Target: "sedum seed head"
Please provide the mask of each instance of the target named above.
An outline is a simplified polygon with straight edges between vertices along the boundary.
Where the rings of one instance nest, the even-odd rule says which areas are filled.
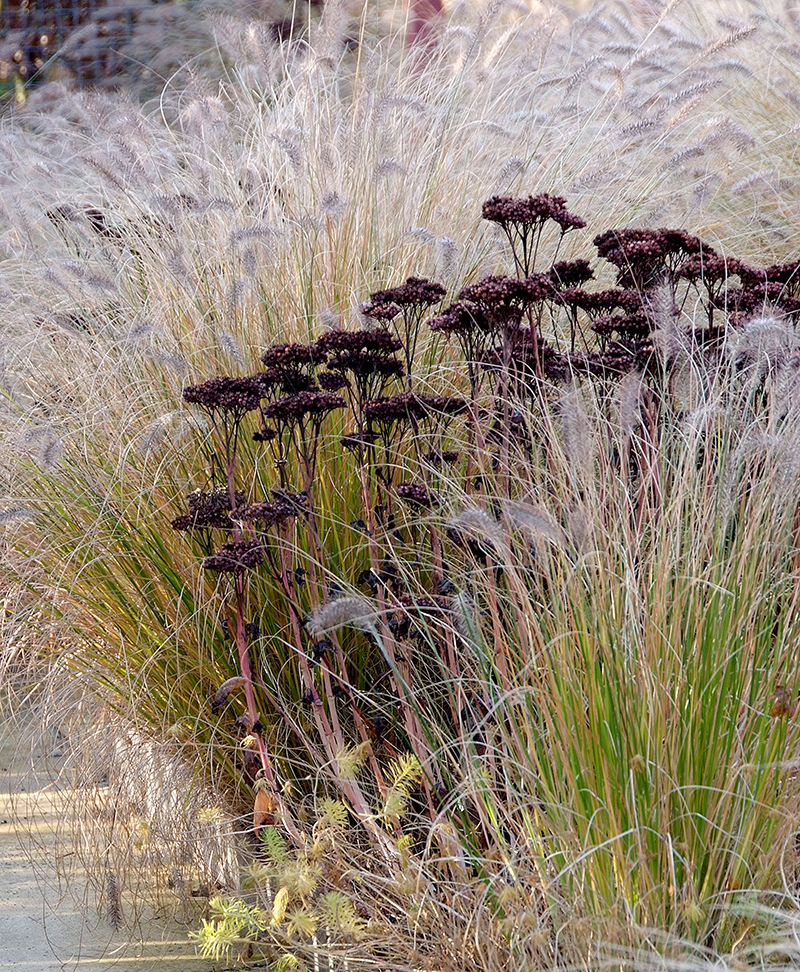
[[[257,409],[264,394],[263,385],[257,376],[241,377],[218,376],[197,385],[188,386],[183,390],[182,397],[187,403],[196,404],[207,411],[227,411],[242,414]]]
[[[205,558],[201,563],[204,569],[220,573],[236,573],[255,568],[264,561],[264,551],[261,541],[253,539],[223,543],[217,553]]]

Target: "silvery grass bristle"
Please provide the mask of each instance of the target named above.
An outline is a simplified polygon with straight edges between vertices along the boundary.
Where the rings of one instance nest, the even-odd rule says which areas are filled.
[[[634,432],[641,420],[641,406],[644,389],[643,374],[637,371],[633,371],[622,378],[618,385],[614,402],[619,420],[619,424],[625,438],[629,438]]]
[[[743,328],[733,334],[727,346],[728,353],[736,368],[752,368],[754,380],[760,381],[787,363],[792,354],[800,350],[800,342],[793,322],[783,315],[768,312],[753,317],[746,322]]]
[[[564,454],[568,461],[578,482],[586,483],[591,476],[593,463],[598,449],[596,430],[588,411],[585,400],[577,383],[574,383],[561,394],[558,404],[558,414],[560,421]]]
[[[365,598],[358,596],[340,597],[323,604],[312,613],[307,623],[308,630],[318,638],[341,627],[348,626],[366,632],[373,633],[379,614],[377,606]]]
[[[534,537],[540,537],[548,540],[560,546],[564,546],[567,541],[563,530],[551,513],[539,503],[503,499],[499,504],[504,514],[515,529],[523,530]]]

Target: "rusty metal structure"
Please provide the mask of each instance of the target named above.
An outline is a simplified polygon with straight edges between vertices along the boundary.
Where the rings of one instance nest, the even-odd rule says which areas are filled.
[[[8,82],[15,78],[27,84],[39,76],[48,62],[71,33],[82,26],[92,17],[98,5],[98,0],[0,0],[0,82]]]
[[[57,63],[79,84],[108,83],[112,80],[123,80],[126,73],[125,58],[119,54],[131,40],[138,17],[143,10],[164,2],[164,0],[0,0],[0,84],[15,82],[29,85],[43,78],[45,71]]]

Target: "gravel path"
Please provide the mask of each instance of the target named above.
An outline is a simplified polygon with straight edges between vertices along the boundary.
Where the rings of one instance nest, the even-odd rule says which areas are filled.
[[[59,758],[52,745],[22,748],[20,734],[7,723],[0,725],[0,970],[24,970],[28,972],[60,972],[89,969],[93,972],[144,972],[156,968],[161,972],[204,972],[212,966],[196,957],[194,946],[187,939],[187,927],[150,923],[144,936],[150,940],[131,942],[126,929],[116,932],[98,918],[88,925],[72,895],[79,890],[72,881],[68,889],[59,881],[55,858],[57,851],[54,830],[70,818],[70,790],[57,787],[52,781],[57,774]]]

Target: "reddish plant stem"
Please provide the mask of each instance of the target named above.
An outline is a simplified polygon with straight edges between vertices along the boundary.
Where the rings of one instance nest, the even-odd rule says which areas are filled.
[[[288,602],[292,628],[302,677],[312,694],[312,716],[324,745],[330,768],[339,789],[348,800],[353,811],[361,820],[371,837],[381,849],[387,864],[397,859],[397,853],[388,834],[374,822],[374,816],[357,782],[340,776],[337,765],[337,757],[344,749],[344,743],[338,728],[338,719],[334,730],[326,715],[323,703],[314,687],[313,676],[304,650],[299,620],[291,602],[289,581],[284,550],[282,546],[280,558],[280,575],[281,585]],[[323,678],[328,678],[325,691],[330,692],[329,673],[324,669]]]
[[[406,44],[408,48],[419,47],[431,47],[436,43],[435,31],[435,21],[440,16],[442,9],[442,0],[409,0],[408,5],[406,36]]]

